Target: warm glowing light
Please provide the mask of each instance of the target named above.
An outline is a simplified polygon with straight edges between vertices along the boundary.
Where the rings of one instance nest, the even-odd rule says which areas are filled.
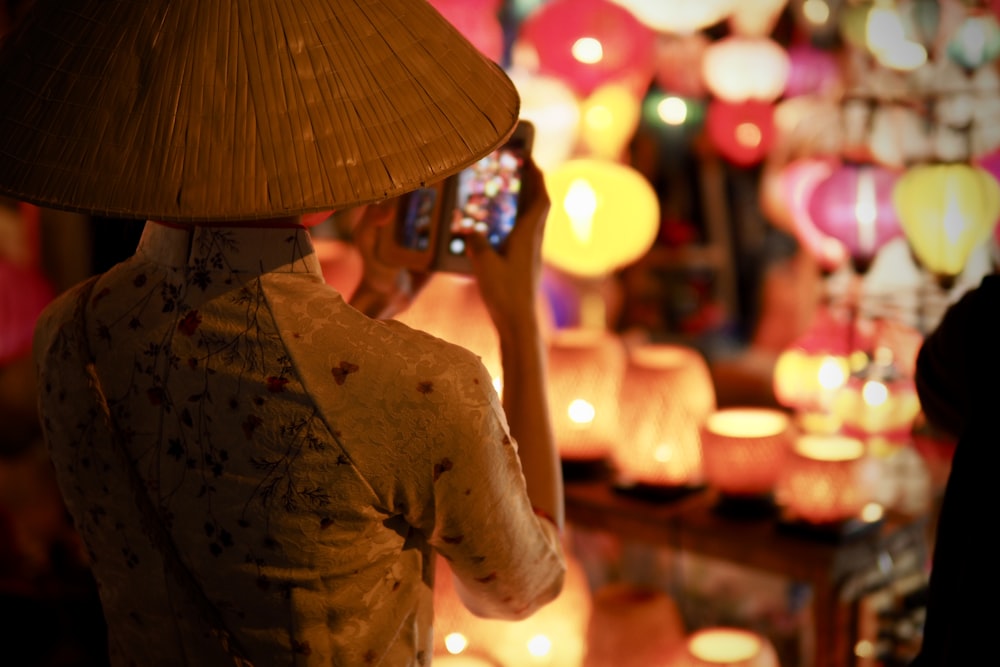
[[[686,102],[681,98],[674,96],[668,96],[661,101],[657,106],[657,113],[660,119],[665,123],[669,125],[678,126],[683,124],[687,118],[688,114],[688,108]]]
[[[585,243],[590,241],[593,229],[593,218],[597,208],[597,195],[587,180],[579,178],[571,181],[563,202],[563,207],[569,218],[572,231],[578,240]]]
[[[588,425],[594,421],[596,414],[596,410],[592,404],[583,399],[574,399],[569,405],[567,409],[567,415],[575,424],[584,425]]]
[[[527,646],[529,654],[535,658],[544,658],[551,652],[552,646],[552,642],[547,636],[539,634],[531,638],[528,642]]]
[[[870,170],[865,170],[858,173],[855,207],[855,215],[858,225],[858,245],[861,251],[867,254],[874,253],[877,238],[875,225],[877,214],[877,205],[874,178]]]
[[[865,451],[863,443],[858,439],[840,436],[803,435],[795,440],[794,451],[802,456],[812,460],[825,461],[844,461],[853,460],[861,457]]]
[[[804,0],[802,7],[803,15],[809,23],[819,26],[825,25],[828,21],[830,17],[830,8],[825,0]]]
[[[861,658],[872,658],[875,654],[875,647],[872,641],[865,639],[866,640],[861,640],[855,645],[854,652],[855,656]]]
[[[700,633],[693,636],[689,644],[689,650],[697,658],[720,665],[749,660],[760,652],[762,645],[761,640],[750,632],[734,629],[717,629],[710,632]]]
[[[875,407],[882,405],[888,398],[889,393],[886,385],[881,382],[873,380],[869,380],[864,383],[862,390],[862,396],[865,403],[870,406]]]
[[[452,654],[458,654],[463,652],[467,648],[469,643],[467,638],[461,633],[457,632],[447,634],[444,640],[447,651]]]
[[[661,443],[654,449],[654,459],[659,462],[664,463],[671,461],[673,447],[667,443]]]
[[[718,411],[709,416],[706,421],[706,429],[710,432],[717,435],[736,438],[755,438],[775,436],[785,431],[789,424],[787,415],[779,411],[767,409],[749,408],[727,408]]]
[[[583,37],[575,41],[571,49],[573,56],[580,62],[586,64],[595,64],[599,62],[603,59],[603,47],[600,41],[591,37]]]
[[[817,378],[820,385],[824,390],[831,391],[839,388],[844,385],[847,379],[847,369],[845,359],[831,356],[825,356],[820,365]]]
[[[874,502],[870,502],[865,505],[860,512],[860,516],[863,521],[870,523],[874,523],[881,520],[884,515],[884,509],[881,504]]]
[[[610,109],[605,106],[596,106],[587,110],[584,119],[588,129],[604,129],[610,126],[613,122],[613,115]]]
[[[738,125],[735,130],[735,136],[738,142],[742,145],[749,148],[755,148],[760,145],[763,136],[760,129],[755,123],[747,122],[743,122]]]

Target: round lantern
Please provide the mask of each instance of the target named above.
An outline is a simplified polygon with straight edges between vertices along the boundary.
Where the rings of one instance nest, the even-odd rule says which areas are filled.
[[[851,376],[834,398],[833,409],[843,424],[843,432],[867,438],[875,436],[899,440],[907,437],[920,410],[920,404],[913,379],[901,373],[899,368],[893,363],[891,352],[883,348],[876,351],[875,358],[865,367]]]
[[[713,144],[726,159],[739,166],[747,166],[757,163],[766,155],[774,140],[774,107],[772,103],[750,100],[738,103],[731,103],[718,99],[711,99],[707,110],[706,129]]]
[[[712,627],[699,630],[691,635],[672,659],[665,663],[670,667],[780,667],[776,651],[773,645],[767,638],[747,630],[731,627]]]
[[[831,95],[841,88],[841,69],[834,52],[807,44],[798,44],[788,48],[789,71],[784,92],[785,97],[794,97],[813,94]]]
[[[784,507],[784,520],[805,522],[812,524],[831,524],[860,518],[865,507],[872,501],[878,472],[877,463],[867,455],[865,446],[860,440],[842,435],[805,435],[796,439],[780,474],[778,494]]]
[[[754,500],[769,497],[773,491],[780,468],[789,446],[792,428],[789,414],[776,409],[753,407],[730,407],[717,410],[706,419],[701,431],[705,480],[725,498]]]
[[[660,35],[656,43],[655,80],[657,86],[663,90],[683,97],[699,98],[705,96],[707,92],[701,73],[703,57],[711,41],[702,31],[681,35]]]
[[[631,87],[618,83],[610,83],[598,88],[581,103],[581,128],[580,137],[588,155],[595,158],[611,160],[620,160],[629,141],[635,133],[640,117],[640,99]]]
[[[738,0],[671,0],[667,2],[663,0],[614,0],[615,3],[628,9],[643,23],[656,31],[673,34],[687,35],[718,23],[730,13]]]
[[[821,231],[813,220],[809,207],[809,203],[817,186],[829,178],[839,164],[836,160],[825,158],[801,158],[786,165],[781,171],[778,181],[779,191],[787,206],[792,229],[797,239],[802,245],[818,262],[824,270],[833,270],[843,265],[849,257],[847,248],[841,241]]]
[[[749,100],[772,102],[782,94],[787,83],[790,67],[788,53],[775,41],[765,37],[746,37],[734,35],[716,41],[709,46],[702,61],[702,73],[709,90],[718,98],[726,102],[737,103]]]
[[[546,262],[563,271],[580,277],[599,277],[638,259],[649,249],[656,237],[659,223],[659,201],[656,193],[646,178],[633,168],[610,161],[593,158],[580,158],[569,161],[544,175],[552,204],[543,237],[542,254]]]
[[[818,184],[813,191],[809,201],[810,217],[820,231],[841,241],[845,246],[856,269],[861,272],[867,270],[878,251],[885,243],[903,234],[892,198],[893,188],[899,177],[898,172],[878,166],[850,163],[843,163],[832,172],[828,178]]]
[[[511,71],[511,78],[521,97],[520,117],[533,123],[535,127],[535,137],[532,148],[532,158],[543,172],[547,172],[561,165],[571,157],[577,143],[581,117],[579,99],[569,86],[558,78],[528,73],[522,70]]]
[[[651,88],[644,99],[642,106],[642,121],[644,128],[650,128],[657,137],[666,142],[674,141],[687,145],[695,134],[699,132],[703,124],[706,106],[702,100],[682,97]]]
[[[897,181],[892,196],[903,231],[916,257],[926,269],[946,282],[960,274],[972,250],[988,239],[1000,215],[1000,184],[984,169],[963,163],[915,166],[909,169]]]
[[[619,412],[620,393],[626,360],[624,345],[616,335],[599,329],[565,328],[554,332],[549,342],[548,353],[549,368],[548,399],[554,434],[560,456],[567,463],[594,463],[607,459],[615,442],[621,435]]]
[[[993,61],[1000,55],[1000,26],[996,17],[986,12],[973,12],[958,26],[947,45],[946,54],[955,62],[968,70],[973,70]]]
[[[611,82],[628,82],[643,91],[651,80],[654,51],[654,33],[630,12],[608,0],[550,0],[528,16],[519,28],[519,46],[533,49],[537,55],[538,73],[554,76],[563,80],[580,95],[587,96],[602,85]]]
[[[621,393],[622,435],[617,441],[613,450],[613,458],[621,485],[661,488],[695,488],[703,482],[700,432],[701,424],[717,408],[714,387],[706,361],[695,348],[671,344],[646,343],[629,350]]]

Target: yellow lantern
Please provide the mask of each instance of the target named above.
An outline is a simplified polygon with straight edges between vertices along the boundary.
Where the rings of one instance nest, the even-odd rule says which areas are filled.
[[[780,667],[776,650],[771,642],[763,636],[744,629],[732,627],[712,627],[699,630],[690,635],[684,645],[666,664],[670,667]]]
[[[521,97],[520,118],[532,122],[536,128],[531,157],[543,172],[554,169],[570,158],[577,143],[581,119],[579,100],[569,85],[555,77],[538,74],[519,69],[511,72],[511,78]]]
[[[626,145],[635,132],[639,121],[641,105],[638,97],[631,87],[618,83],[610,83],[599,87],[584,100],[581,107],[582,130],[580,134],[581,140],[588,153],[593,157],[611,160],[620,160]]]
[[[948,281],[960,274],[972,250],[987,240],[1000,215],[1000,186],[992,175],[984,169],[964,163],[916,166],[906,171],[898,180],[893,191],[893,202],[905,235],[917,259],[932,273]]]
[[[639,258],[649,249],[656,237],[659,223],[659,201],[656,193],[646,178],[637,170],[611,161],[593,158],[577,158],[545,174],[545,179],[552,203],[545,230],[542,248],[543,259],[556,268],[579,277],[600,277]]]

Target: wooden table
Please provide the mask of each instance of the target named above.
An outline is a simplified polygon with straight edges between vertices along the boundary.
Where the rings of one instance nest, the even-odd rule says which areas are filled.
[[[874,573],[892,577],[892,564],[903,554],[915,555],[921,563],[927,554],[926,521],[920,518],[887,515],[880,523],[846,539],[837,540],[808,537],[784,530],[773,516],[744,516],[737,518],[720,513],[716,508],[718,497],[710,490],[700,491],[669,501],[656,500],[619,492],[607,480],[585,481],[566,480],[566,519],[576,526],[609,532],[623,539],[667,547],[715,558],[781,575],[791,580],[810,584],[813,590],[814,617],[812,662],[798,667],[845,667],[853,664],[858,591]]]

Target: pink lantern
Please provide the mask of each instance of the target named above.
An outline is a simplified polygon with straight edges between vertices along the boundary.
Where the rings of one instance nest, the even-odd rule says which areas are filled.
[[[831,94],[841,86],[841,70],[836,55],[831,51],[818,48],[808,44],[797,44],[788,49],[790,68],[784,93],[785,97],[793,97],[812,94],[824,95]]]
[[[53,289],[38,270],[30,266],[21,266],[0,259],[0,366],[3,366],[17,358],[30,352],[34,328],[37,318],[53,297]]]
[[[489,0],[478,2],[467,0],[430,0],[430,4],[442,14],[459,32],[485,55],[498,64],[503,58],[504,42],[503,29],[498,17],[499,5],[498,0]]]
[[[536,53],[539,74],[560,77],[584,98],[601,85],[612,82],[628,82],[639,91],[645,90],[651,80],[654,60],[654,32],[626,9],[608,0],[551,0],[530,14],[521,25],[519,41],[521,46],[532,47]]]
[[[726,159],[739,166],[750,166],[760,161],[767,153],[773,143],[775,134],[774,117],[774,107],[772,103],[750,100],[737,103],[732,103],[713,98],[709,103],[706,116],[706,129],[713,144]]]
[[[851,163],[843,163],[825,180],[816,185],[809,202],[809,213],[817,228],[844,243],[852,261],[859,272],[867,270],[878,251],[885,243],[904,234],[892,199],[894,186],[899,177],[899,172],[875,165]]]
[[[831,175],[838,164],[835,160],[827,158],[802,158],[784,166],[780,176],[780,187],[785,199],[795,236],[807,251],[811,253],[824,270],[833,270],[844,264],[848,257],[847,248],[841,241],[821,231],[814,222],[809,207],[809,203],[817,186]]]

